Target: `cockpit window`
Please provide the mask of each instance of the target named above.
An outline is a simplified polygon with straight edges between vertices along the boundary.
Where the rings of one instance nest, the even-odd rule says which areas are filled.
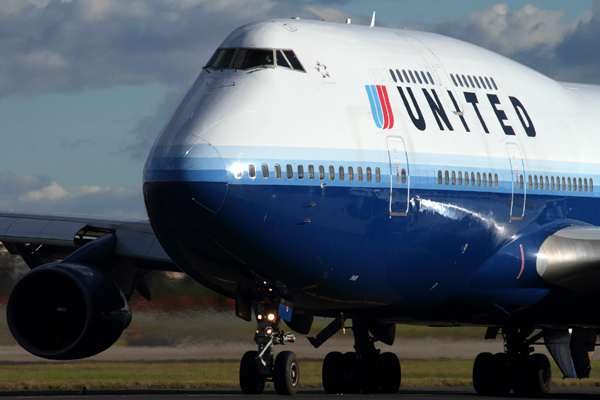
[[[215,69],[229,69],[244,70],[263,67],[273,68],[277,67],[306,72],[293,50],[275,49],[265,49],[243,48],[236,49],[228,48],[219,49],[215,52],[206,66]]]
[[[283,54],[281,50],[279,50],[276,52],[277,62],[277,66],[280,67],[287,68],[291,68]]]
[[[274,54],[273,50],[253,49],[240,49],[234,62],[233,68],[238,69],[246,69],[264,66],[267,67],[274,67]]]
[[[283,51],[286,57],[294,69],[297,70],[305,71],[298,59],[296,57],[295,53],[291,50],[285,50]]]
[[[210,60],[207,66],[217,69],[223,69],[228,68],[235,52],[235,49],[218,49],[213,55]]]

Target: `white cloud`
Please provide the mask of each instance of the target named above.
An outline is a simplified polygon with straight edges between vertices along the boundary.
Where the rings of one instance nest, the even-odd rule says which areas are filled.
[[[136,188],[120,187],[103,187],[92,185],[74,187],[66,189],[58,183],[43,177],[31,175],[17,175],[10,173],[1,173],[0,178],[0,210],[18,212],[30,212],[34,209],[36,213],[82,214],[115,217],[146,218],[141,186]]]
[[[593,83],[600,83],[600,76],[597,72],[597,67],[600,56],[596,50],[600,45],[600,2],[596,0],[593,9],[572,21],[566,21],[564,11],[541,9],[532,5],[527,5],[518,10],[513,10],[504,4],[498,4],[488,9],[472,12],[467,19],[450,23],[441,23],[419,28],[443,34],[470,42],[507,56],[559,80]]]
[[[38,201],[49,200],[54,201],[68,196],[68,192],[54,181],[51,184],[39,190],[32,191],[19,197],[18,199],[20,202],[25,201]]]

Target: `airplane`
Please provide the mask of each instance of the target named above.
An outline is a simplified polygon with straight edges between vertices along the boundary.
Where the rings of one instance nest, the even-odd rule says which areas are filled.
[[[355,348],[347,353],[329,352],[323,361],[323,385],[326,393],[396,393],[402,381],[399,357],[375,346],[393,344],[396,324],[487,327],[485,339],[504,338],[505,353],[479,353],[473,366],[473,384],[478,393],[546,394],[552,387],[549,357],[532,350],[543,342],[565,377],[588,378],[598,328],[600,244],[598,170],[600,87],[556,81],[500,55],[465,42],[431,33],[293,18],[250,23],[233,31],[219,46],[156,140],[144,168],[143,188],[148,221],[72,216],[0,213],[0,240],[12,254],[20,254],[32,269],[15,284],[7,305],[7,320],[13,336],[29,353],[49,359],[79,359],[102,352],[114,343],[132,319],[127,301],[134,291],[151,300],[153,271],[183,271],[201,284],[236,301],[235,316],[257,324],[256,349],[243,355],[240,365],[240,386],[244,393],[263,393],[265,382],[272,381],[278,394],[296,394],[300,380],[298,357],[291,351],[274,352],[274,346],[292,344],[296,333],[308,336],[315,316],[332,318],[328,327],[308,339],[317,348],[342,329],[352,328]]]

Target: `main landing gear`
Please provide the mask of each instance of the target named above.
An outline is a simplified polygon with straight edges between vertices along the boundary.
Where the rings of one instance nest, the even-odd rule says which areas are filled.
[[[322,372],[323,386],[328,394],[346,393],[351,394],[362,392],[371,394],[382,393],[396,393],[400,387],[401,379],[401,367],[397,356],[392,353],[382,353],[373,346],[376,341],[381,341],[389,345],[393,344],[395,329],[395,324],[386,324],[374,322],[368,322],[353,319],[353,329],[355,341],[355,352],[349,352],[344,354],[337,352],[329,352],[324,360]],[[334,321],[322,332],[315,338],[309,338],[312,344],[317,348],[343,326],[343,318]],[[368,332],[374,333],[372,337]]]
[[[480,353],[475,360],[473,370],[473,382],[475,390],[481,394],[507,394],[512,390],[515,394],[534,395],[548,394],[551,386],[551,367],[548,357],[542,354],[531,354],[533,349],[532,345],[543,336],[541,332],[529,338],[534,329],[504,328],[503,333],[505,344],[505,353]],[[486,338],[493,338],[498,331],[497,328],[491,336],[489,328]]]
[[[241,389],[244,394],[262,394],[266,381],[273,381],[277,394],[294,395],[298,391],[300,376],[299,364],[295,354],[290,351],[282,351],[274,358],[274,345],[291,343],[295,342],[295,336],[279,328],[281,320],[277,314],[278,300],[254,303],[258,327],[255,337],[255,341],[258,346],[258,351],[249,351],[245,353],[241,361],[239,375]]]

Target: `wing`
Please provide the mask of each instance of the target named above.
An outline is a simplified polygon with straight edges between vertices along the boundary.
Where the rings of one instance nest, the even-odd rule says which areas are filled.
[[[0,240],[11,253],[21,255],[31,269],[42,264],[63,259],[80,247],[108,233],[114,233],[117,239],[115,250],[115,257],[139,260],[149,269],[180,271],[167,255],[158,241],[148,220],[102,219],[93,217],[29,214],[0,213]]]

